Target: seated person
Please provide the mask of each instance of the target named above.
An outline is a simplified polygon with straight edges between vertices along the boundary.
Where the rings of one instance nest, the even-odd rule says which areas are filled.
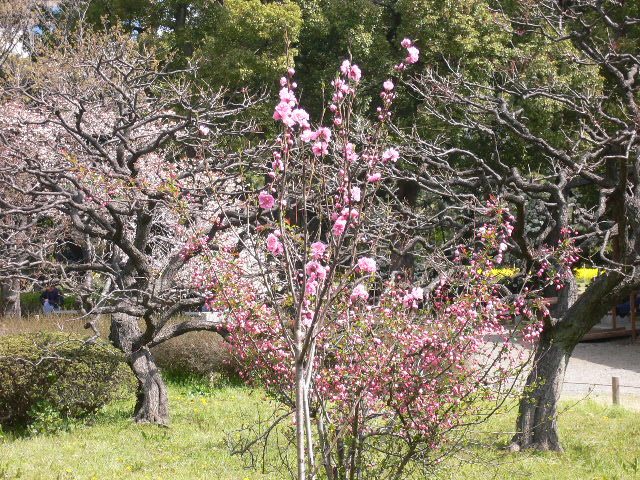
[[[63,298],[59,290],[53,285],[48,285],[41,295],[40,299],[43,305],[43,310],[45,314],[48,314],[55,310],[59,310],[63,305]]]

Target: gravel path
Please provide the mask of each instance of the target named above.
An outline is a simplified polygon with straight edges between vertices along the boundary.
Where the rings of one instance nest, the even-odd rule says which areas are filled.
[[[630,338],[578,343],[567,367],[563,392],[563,398],[574,398],[589,394],[597,399],[611,401],[611,378],[617,375],[620,379],[621,402],[623,406],[640,409],[640,338],[632,345]]]

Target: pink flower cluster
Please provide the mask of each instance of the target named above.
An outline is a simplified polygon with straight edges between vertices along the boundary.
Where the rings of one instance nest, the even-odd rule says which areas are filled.
[[[271,209],[274,206],[275,200],[273,196],[263,191],[259,192],[258,200],[260,208],[267,210]]]
[[[208,249],[208,244],[210,240],[210,237],[206,235],[202,236],[201,234],[193,234],[189,239],[187,244],[183,248],[179,255],[183,260],[189,261],[193,257],[197,255],[204,250]]]
[[[268,235],[266,243],[267,249],[270,252],[275,256],[281,255],[285,249],[279,239],[281,235],[277,229],[276,231]]]
[[[367,290],[364,285],[360,283],[353,289],[351,294],[350,295],[350,300],[353,302],[359,301],[357,300],[367,301],[369,297]]]
[[[313,258],[315,259],[319,259],[323,257],[328,246],[324,243],[319,241],[311,244],[311,253]]]
[[[316,260],[310,260],[305,266],[306,279],[305,288],[305,294],[310,295],[315,295],[319,286],[326,279],[327,273],[327,269],[321,263]]]
[[[300,285],[304,286],[299,316],[304,329],[310,329],[324,308],[328,319],[315,334],[317,357],[312,359],[311,387],[318,397],[311,397],[312,406],[327,408],[335,432],[345,425],[356,429],[356,435],[395,435],[407,439],[423,438],[429,448],[438,449],[450,430],[462,426],[475,414],[478,403],[491,401],[522,371],[525,359],[515,345],[515,340],[534,342],[542,331],[538,313],[545,308],[539,296],[544,282],[517,295],[503,296],[486,265],[494,265],[493,256],[508,253],[508,235],[511,230],[508,209],[494,202],[487,209],[487,220],[469,244],[458,248],[456,269],[440,281],[436,289],[428,295],[420,285],[406,282],[386,283],[372,299],[362,277],[347,284],[353,287],[332,292],[332,302],[321,303],[320,290],[332,287],[326,255],[330,248],[323,242],[313,242],[308,253],[312,258],[304,264]],[[236,357],[247,367],[242,373],[248,381],[261,385],[276,398],[290,398],[295,387],[293,368],[295,353],[290,345],[291,323],[281,318],[284,310],[268,302],[231,261],[229,266],[216,265],[213,271],[227,277],[222,281],[205,283],[213,291],[206,293],[215,309],[232,308],[234,313],[228,327],[234,336],[230,347]],[[358,258],[356,270],[363,273],[375,273],[378,267],[374,258],[365,255]],[[368,415],[355,419],[353,405],[355,400]],[[407,420],[402,429],[393,429],[400,415]],[[279,245],[279,231],[269,235]],[[490,352],[498,352],[499,362]]]
[[[419,306],[419,302],[423,301],[423,289],[419,287],[412,287],[411,291],[407,291],[402,298],[402,302],[403,306],[414,309],[417,309]]]
[[[309,129],[309,114],[304,109],[296,108],[297,100],[293,91],[285,86],[279,91],[280,101],[275,108],[273,119],[282,121],[283,124],[291,128],[297,125],[303,129]]]
[[[358,270],[365,273],[375,273],[377,269],[376,263],[374,259],[369,257],[361,257],[357,263]]]
[[[401,46],[407,50],[407,57],[401,63],[394,66],[394,69],[400,71],[404,70],[408,64],[413,64],[419,61],[419,49],[414,45],[414,41],[406,38],[401,41]]]
[[[348,60],[344,60],[341,65],[340,69],[341,73],[351,80],[355,82],[359,82],[361,78],[361,70],[357,65],[353,64]]]

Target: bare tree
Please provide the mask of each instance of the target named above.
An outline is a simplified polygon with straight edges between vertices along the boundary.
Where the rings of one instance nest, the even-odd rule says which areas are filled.
[[[637,53],[639,19],[637,7],[617,1],[582,0],[570,2],[516,2],[515,12],[496,11],[496,18],[516,42],[539,42],[538,56],[514,59],[510,66],[496,73],[490,83],[473,82],[460,66],[451,63],[443,70],[432,69],[409,83],[428,115],[457,134],[458,140],[421,139],[412,151],[415,160],[411,167],[397,172],[426,191],[440,196],[461,219],[465,214],[454,206],[467,196],[497,193],[515,205],[514,260],[522,261],[526,270],[535,266],[535,251],[557,244],[563,233],[578,228],[577,241],[585,255],[593,253],[599,266],[606,270],[579,296],[573,278],[568,278],[559,294],[548,291],[548,297],[559,296],[551,317],[546,323],[521,402],[512,449],[531,448],[562,450],[557,431],[557,406],[567,363],[577,342],[612,308],[640,286],[640,276],[637,267],[640,262],[640,159],[638,89],[640,58]],[[559,74],[552,77],[527,70],[527,64],[551,60],[560,72],[585,72],[593,83],[578,85]],[[558,128],[540,129],[536,111],[543,104],[556,113]],[[530,163],[510,157],[507,145],[523,144]],[[454,228],[453,216],[442,219],[442,227]]]
[[[13,63],[4,93],[0,154],[0,179],[3,195],[1,216],[6,224],[21,225],[17,218],[48,218],[55,224],[64,225],[69,241],[83,248],[83,260],[67,263],[40,256],[44,264],[83,299],[83,308],[88,315],[111,314],[111,341],[126,354],[139,382],[139,396],[134,415],[137,421],[165,424],[168,420],[167,392],[149,348],[194,329],[220,331],[218,322],[198,317],[182,321],[171,320],[181,312],[200,309],[205,299],[193,287],[198,255],[203,244],[216,249],[218,235],[246,216],[235,199],[244,194],[241,169],[252,156],[229,153],[245,148],[246,136],[255,129],[239,117],[257,101],[245,94],[235,94],[194,82],[199,72],[194,66],[181,71],[167,71],[143,43],[116,29],[97,34],[78,28],[73,36],[54,38],[53,47],[40,47],[36,62]],[[34,252],[41,249],[33,240],[21,246]],[[19,233],[29,235],[28,222]],[[86,281],[88,273],[95,281]]]

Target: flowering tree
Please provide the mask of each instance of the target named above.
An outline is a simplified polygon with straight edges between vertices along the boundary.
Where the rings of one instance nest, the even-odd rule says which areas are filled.
[[[57,276],[67,289],[79,293],[86,314],[111,314],[111,341],[129,357],[129,361],[140,383],[135,415],[137,421],[164,423],[168,421],[167,392],[149,348],[176,336],[194,330],[220,330],[217,322],[203,318],[173,320],[178,313],[201,308],[205,300],[192,286],[192,277],[200,249],[247,214],[236,199],[244,194],[239,172],[252,158],[248,148],[241,156],[225,150],[239,151],[240,136],[252,133],[252,124],[238,117],[257,100],[253,97],[195,85],[192,79],[199,73],[195,67],[179,71],[168,71],[157,61],[155,52],[116,28],[98,35],[80,27],[74,35],[48,38],[52,45],[39,47],[37,61],[13,63],[3,91],[4,99],[1,122],[0,173],[3,231],[13,231],[27,239],[36,232],[27,224],[12,220],[28,218],[46,219],[52,227],[60,226],[65,236],[51,238],[54,245],[67,240],[83,248],[82,259],[67,264],[39,252],[38,238],[21,243],[20,250],[40,259],[39,268]]]
[[[569,239],[558,249],[538,252],[539,269],[513,291],[504,288],[492,270],[505,256],[515,220],[506,208],[493,200],[467,206],[477,213],[477,233],[467,244],[459,243],[447,256],[421,250],[419,220],[425,211],[409,211],[390,174],[400,155],[390,144],[389,131],[396,79],[384,81],[376,120],[372,123],[355,115],[353,107],[362,73],[358,66],[345,59],[333,83],[333,95],[323,125],[312,126],[308,113],[298,104],[293,68],[281,80],[280,100],[272,117],[283,126],[265,187],[254,198],[261,210],[267,212],[257,230],[262,234],[238,240],[245,249],[240,256],[224,248],[208,254],[210,264],[197,276],[198,287],[207,294],[211,309],[225,313],[233,351],[245,366],[246,380],[259,383],[282,405],[274,422],[258,439],[267,442],[278,424],[290,418],[295,427],[296,468],[292,475],[300,480],[316,478],[321,469],[328,479],[362,478],[402,478],[411,470],[429,471],[448,450],[457,430],[486,418],[503,401],[526,360],[513,349],[514,339],[535,340],[547,309],[538,292],[547,284],[560,282],[574,253]],[[411,270],[397,269],[393,254],[401,247],[415,250],[427,267],[416,279]],[[398,75],[419,59],[419,51],[410,39],[402,41],[408,56],[394,68]],[[256,438],[238,448],[242,453],[252,449]]]
[[[562,449],[557,429],[558,405],[565,369],[575,346],[603,316],[640,286],[637,266],[640,250],[638,137],[638,49],[640,14],[637,3],[583,0],[574,2],[538,1],[497,2],[493,20],[509,38],[510,57],[493,61],[491,80],[483,81],[453,59],[439,68],[428,68],[410,82],[426,116],[448,134],[445,140],[412,135],[407,140],[408,165],[396,173],[425,191],[437,192],[448,206],[446,228],[470,226],[470,216],[465,216],[460,200],[482,192],[497,192],[510,204],[516,218],[511,258],[530,269],[540,248],[555,245],[569,228],[581,232],[574,238],[585,263],[594,263],[605,272],[579,294],[573,275],[563,280],[566,287],[558,293],[550,288],[544,295],[558,298],[543,331],[522,400],[512,448]]]

